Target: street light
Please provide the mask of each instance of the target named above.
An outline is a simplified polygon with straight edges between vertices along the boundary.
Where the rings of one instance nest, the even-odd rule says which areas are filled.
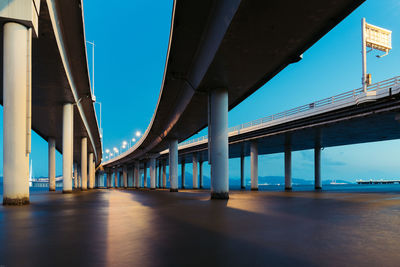
[[[136,131],[136,136],[139,137],[141,136],[141,132],[140,131]]]
[[[136,139],[134,138],[133,137],[130,141],[129,147],[132,147],[132,142],[136,142]]]

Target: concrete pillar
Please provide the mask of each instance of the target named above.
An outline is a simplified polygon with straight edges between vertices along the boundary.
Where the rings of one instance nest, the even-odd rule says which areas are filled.
[[[198,189],[198,162],[197,155],[195,152],[193,155],[193,189]]]
[[[285,190],[290,190],[292,189],[292,185],[291,168],[291,147],[290,143],[286,143],[288,144],[285,144],[285,152],[284,156],[285,160]]]
[[[258,190],[258,147],[257,143],[253,141],[254,142],[251,142],[250,152],[251,162],[251,190]]]
[[[107,188],[111,188],[112,174],[111,170],[108,170],[107,173]]]
[[[146,188],[148,187],[147,182],[147,162],[145,161],[143,162],[144,166],[144,187]]]
[[[3,26],[3,114],[3,173],[4,177],[3,184],[3,205],[22,205],[29,204],[29,167],[30,139],[31,128],[30,124],[31,96],[31,43],[32,39],[31,30],[20,24],[12,22],[6,22]]]
[[[169,165],[170,185],[170,192],[178,192],[178,140],[175,139],[170,141],[169,148]]]
[[[163,179],[162,183],[162,186],[165,190],[166,186],[166,163],[164,160],[162,167],[162,178],[163,176],[162,181]]]
[[[82,180],[81,189],[83,190],[87,190],[87,173],[88,175],[87,168],[87,137],[82,137],[81,140],[81,176]]]
[[[140,163],[141,162],[137,161],[135,163],[135,169],[134,173],[135,172],[134,176],[135,186],[136,189],[139,189],[140,185],[140,177],[139,179],[140,171]]]
[[[162,179],[162,163],[163,162],[159,161],[158,172],[158,188],[161,188],[162,187],[161,183]]]
[[[203,161],[200,161],[199,164],[199,179],[200,189],[204,188],[203,187]]]
[[[56,171],[55,167],[56,149],[55,139],[53,138],[49,138],[48,141],[48,167],[49,187],[49,191],[55,191],[56,189],[56,184],[55,179]]]
[[[78,170],[78,187],[76,188],[81,188],[82,184],[81,168],[79,165]]]
[[[77,189],[78,187],[78,166],[76,165],[78,165],[75,161],[73,165],[74,173],[74,188]]]
[[[93,189],[94,187],[94,177],[93,160],[93,153],[89,153],[89,160],[88,158],[89,166],[89,174],[88,176],[89,180],[88,187],[89,189]]]
[[[209,97],[209,126],[208,130],[209,142],[209,164],[211,164],[211,199],[229,199],[229,172],[228,149],[228,91],[225,89],[215,89],[210,92]]]
[[[114,171],[114,187],[117,188],[118,188],[118,171],[119,173],[118,168],[117,166]]]
[[[155,158],[151,158],[150,161],[150,189],[153,189],[154,190],[156,186],[156,171]]]
[[[123,187],[126,188],[127,188],[127,167],[125,164],[123,167]]]
[[[73,148],[73,104],[69,103],[65,103],[63,107],[63,135],[62,140],[63,144],[62,148],[63,152],[63,193],[72,193],[72,182]]]
[[[241,181],[241,189],[245,189],[245,157],[244,153],[242,153],[240,159]]]
[[[314,161],[315,167],[314,165],[315,175],[315,189],[322,189],[321,174],[321,146],[318,144],[317,144],[314,149]]]
[[[182,159],[181,164],[181,188],[184,189],[185,189],[185,163],[184,159]]]

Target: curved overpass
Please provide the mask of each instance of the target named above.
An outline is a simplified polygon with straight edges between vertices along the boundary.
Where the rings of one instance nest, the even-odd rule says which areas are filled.
[[[17,78],[27,80],[26,84],[31,88],[31,95],[19,95],[32,107],[26,106],[26,117],[29,124],[31,116],[31,128],[50,144],[49,150],[54,151],[54,147],[63,154],[63,172],[64,180],[68,180],[66,191],[71,191],[72,179],[72,162],[82,164],[82,172],[86,173],[88,168],[94,179],[94,165],[99,165],[102,159],[102,147],[100,133],[92,97],[88,69],[82,0],[34,0],[30,1],[14,0],[5,5],[0,6],[0,35],[4,41],[0,45],[1,54],[0,59],[1,64],[0,87],[2,92],[0,100],[4,107],[5,114],[10,109],[7,100],[9,90],[20,90],[18,81],[12,79],[14,74],[7,72],[7,68],[15,67]],[[28,63],[26,74],[22,71],[26,66],[14,57],[14,52],[18,54],[27,53]],[[15,42],[15,37],[27,39],[27,52]],[[17,193],[19,187],[27,188],[24,182],[19,185],[9,184],[13,190],[12,198],[22,193]],[[20,133],[19,129],[12,129],[5,124],[3,128],[11,134]],[[65,116],[65,105],[69,106],[69,115],[67,124]],[[93,158],[87,167],[84,161],[88,156]],[[22,166],[22,159],[17,156],[15,161]],[[48,169],[51,180],[55,169],[53,165],[53,170]],[[82,138],[87,139],[87,145],[82,146]],[[16,138],[10,143],[20,143]],[[22,35],[24,31],[28,32],[27,36]],[[53,161],[54,154],[49,152]],[[6,46],[9,42],[13,47]],[[6,168],[12,165],[8,163]],[[15,169],[10,175],[14,175]]]
[[[208,99],[211,91],[218,88],[226,88],[228,97],[228,109],[232,109],[288,65],[301,59],[301,55],[305,51],[363,2],[346,0],[336,1],[309,1],[305,2],[293,1],[229,1],[176,1],[174,3],[168,51],[163,81],[156,109],[151,122],[141,140],[133,147],[126,152],[104,163],[104,167],[108,168],[131,163],[138,160],[149,158],[168,148],[171,140],[183,141],[208,125]]]

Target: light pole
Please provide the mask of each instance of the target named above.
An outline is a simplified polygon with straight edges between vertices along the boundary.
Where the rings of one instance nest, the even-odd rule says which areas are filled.
[[[136,140],[135,138],[132,138],[130,141],[129,147],[131,148],[132,147],[132,143],[137,141]]]
[[[87,41],[86,42],[92,45],[92,99],[94,103],[96,101],[95,94],[95,89],[94,72],[94,51],[95,45],[93,40],[93,42]]]

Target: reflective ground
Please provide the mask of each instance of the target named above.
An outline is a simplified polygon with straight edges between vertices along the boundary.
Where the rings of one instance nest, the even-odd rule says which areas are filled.
[[[280,266],[399,266],[400,258],[400,194],[375,192],[362,193],[324,192],[231,192],[229,201],[210,201],[208,191],[182,191],[174,194],[167,191],[129,190],[112,189],[78,192],[68,195],[44,192],[31,194],[31,205],[22,207],[0,207],[0,266],[156,266]]]

